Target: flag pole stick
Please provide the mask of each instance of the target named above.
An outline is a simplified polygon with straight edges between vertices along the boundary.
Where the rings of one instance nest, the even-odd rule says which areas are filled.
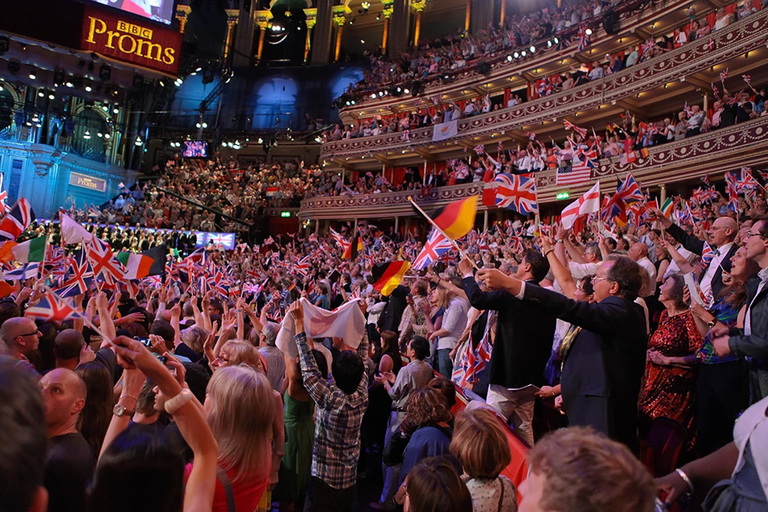
[[[431,225],[447,239],[450,240],[453,246],[462,256],[464,258],[470,261],[472,265],[476,270],[480,270],[476,263],[466,255],[466,253],[458,246],[457,242],[446,235],[445,233],[423,209],[415,202],[411,196],[408,196],[408,200],[428,221]]]
[[[103,340],[107,340],[111,343],[112,341],[107,338],[100,329],[93,324],[91,320],[86,317],[84,313],[80,311],[80,307],[73,304],[72,306],[75,310],[81,317],[85,325],[102,337]],[[57,295],[50,287],[44,286],[42,289],[51,294],[55,296],[56,298],[61,300],[62,298]]]

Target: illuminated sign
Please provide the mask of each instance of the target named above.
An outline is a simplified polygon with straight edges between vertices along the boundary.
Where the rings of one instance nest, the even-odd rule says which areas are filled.
[[[567,191],[560,191],[562,192],[557,192],[556,197],[557,200],[562,200],[569,199],[570,195],[571,194]]]
[[[183,35],[172,30],[150,24],[141,23],[110,12],[86,8],[82,27],[81,46],[85,50],[99,53],[118,60],[174,75],[178,73],[180,51]]]
[[[107,183],[106,180],[92,177],[74,172],[71,172],[70,177],[69,184],[75,186],[84,188],[98,192],[105,192]]]
[[[285,211],[283,212],[281,212],[281,217],[286,218],[291,216],[291,212]]]

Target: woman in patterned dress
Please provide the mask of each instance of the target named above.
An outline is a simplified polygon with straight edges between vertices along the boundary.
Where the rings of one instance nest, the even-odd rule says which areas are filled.
[[[644,383],[639,400],[639,407],[642,425],[660,417],[671,419],[683,425],[687,429],[689,449],[692,445],[696,429],[695,422],[696,352],[701,346],[703,339],[697,328],[692,314],[683,299],[685,285],[683,275],[675,274],[666,279],[660,289],[659,301],[667,308],[662,312],[658,328],[650,338]]]

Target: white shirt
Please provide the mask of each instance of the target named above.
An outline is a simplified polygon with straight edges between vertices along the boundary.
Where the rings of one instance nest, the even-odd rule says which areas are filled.
[[[718,247],[700,282],[700,288],[703,294],[708,294],[712,288],[712,282],[716,273],[718,268],[726,258],[733,244],[734,243],[730,242]]]
[[[646,270],[650,278],[650,285],[648,291],[648,296],[655,295],[656,287],[656,279],[657,271],[655,266],[646,255],[642,258],[638,260],[637,259],[637,263]]]
[[[449,334],[439,337],[437,349],[453,349],[464,330],[467,320],[467,316],[470,305],[468,301],[460,297],[455,297],[451,299],[449,306],[445,312],[443,317],[442,328],[448,330]]]
[[[600,263],[578,263],[571,261],[569,264],[569,269],[571,273],[574,280],[577,281],[585,277],[590,276],[594,276],[597,272]]]
[[[734,442],[739,451],[739,456],[734,469],[733,476],[744,467],[744,454],[748,444],[762,489],[768,499],[768,459],[764,444],[768,436],[768,417],[765,412],[768,405],[768,396],[751,406],[739,417],[734,426],[733,432],[734,436]]]
[[[664,272],[663,280],[666,280],[669,276],[674,274],[681,273],[681,271],[677,264],[672,260],[669,264],[665,273]],[[676,247],[678,253],[682,256],[689,262],[692,260],[693,254],[689,251],[680,245],[681,246]]]

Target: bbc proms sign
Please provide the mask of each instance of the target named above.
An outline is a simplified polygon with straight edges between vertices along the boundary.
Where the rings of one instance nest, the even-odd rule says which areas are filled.
[[[180,52],[182,41],[182,34],[152,23],[140,22],[122,14],[90,8],[85,8],[81,40],[82,49],[98,53],[111,58],[172,75],[178,74]]]

